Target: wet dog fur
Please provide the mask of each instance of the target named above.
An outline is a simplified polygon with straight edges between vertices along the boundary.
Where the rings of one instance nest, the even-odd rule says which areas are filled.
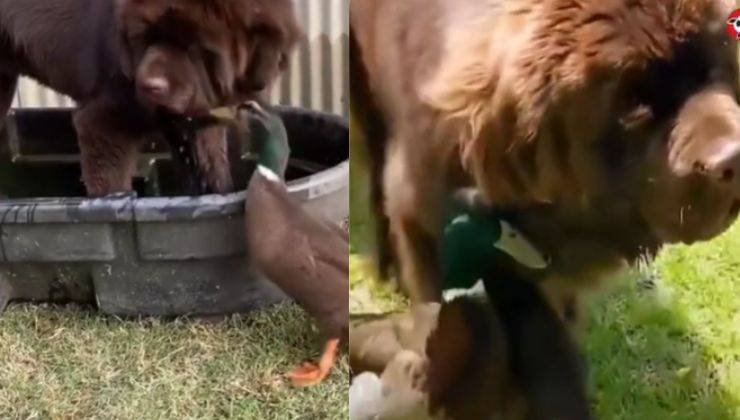
[[[0,3],[0,108],[5,114],[11,104],[18,77],[24,75],[73,98],[79,104],[74,117],[81,152],[83,180],[90,196],[102,196],[113,192],[130,190],[139,147],[143,142],[162,137],[161,119],[172,117],[198,117],[211,109],[267,95],[271,84],[287,65],[290,53],[300,34],[291,1],[236,0],[29,0]],[[224,128],[213,128],[199,134],[197,146],[206,183],[215,192],[226,192],[232,188],[226,153]]]

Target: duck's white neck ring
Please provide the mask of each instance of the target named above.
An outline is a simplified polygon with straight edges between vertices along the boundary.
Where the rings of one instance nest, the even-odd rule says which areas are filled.
[[[280,177],[272,170],[266,166],[260,164],[260,165],[257,166],[257,170],[261,176],[271,182],[280,183],[282,182]]]

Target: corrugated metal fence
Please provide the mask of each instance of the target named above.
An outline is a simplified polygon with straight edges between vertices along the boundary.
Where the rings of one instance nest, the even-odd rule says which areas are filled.
[[[306,35],[305,39],[298,47],[290,69],[284,76],[273,93],[274,101],[286,105],[298,106],[347,116],[349,111],[348,34],[348,20],[349,0],[295,0],[299,19]],[[75,104],[68,98],[43,87],[28,79],[22,79],[14,103],[14,107],[71,107]]]

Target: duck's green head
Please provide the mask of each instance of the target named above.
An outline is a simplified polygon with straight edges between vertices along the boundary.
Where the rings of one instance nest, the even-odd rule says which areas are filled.
[[[279,114],[268,108],[254,101],[245,103],[242,107],[254,121],[250,138],[252,148],[258,155],[258,164],[269,169],[276,174],[282,179],[284,179],[290,154],[290,150],[287,131]]]
[[[444,228],[442,241],[441,260],[444,282],[444,289],[469,289],[480,279],[487,277],[503,257],[508,261],[514,262],[529,270],[545,270],[549,265],[549,260],[520,232],[504,218],[502,214],[491,208],[480,207],[476,201],[467,200],[468,196],[458,196]],[[466,199],[461,202],[459,198]]]

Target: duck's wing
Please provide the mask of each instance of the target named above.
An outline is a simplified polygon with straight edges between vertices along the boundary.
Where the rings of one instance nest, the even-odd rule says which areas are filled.
[[[349,244],[350,236],[349,231],[345,229],[338,224],[328,221],[324,221],[325,224],[336,233],[338,237],[348,244]]]
[[[330,336],[341,337],[347,332],[349,321],[349,283],[347,269],[341,270],[335,262],[336,258],[317,251],[311,244],[311,239],[302,231],[287,231],[282,238],[286,239],[279,247],[271,250],[259,249],[259,241],[251,241],[250,251],[256,266],[259,270],[314,317],[324,332]]]
[[[461,374],[469,361],[475,341],[474,331],[470,325],[465,312],[466,299],[459,299],[441,306],[438,317],[436,327],[430,334],[426,342],[425,352],[429,362],[428,389],[434,395],[442,395],[452,386]]]
[[[339,329],[346,329],[348,325],[349,265],[349,246],[337,233],[307,214],[299,204],[289,196],[283,185],[263,178],[253,178],[247,191],[245,215],[247,231],[248,252],[257,268],[285,292],[299,303],[333,334]]]
[[[309,246],[304,251],[311,255],[315,259],[335,267],[338,272],[345,274],[348,280],[349,262],[349,237],[348,233],[335,224],[316,217],[306,211],[297,200],[291,197],[283,184],[262,180],[259,185],[259,190],[263,191],[260,197],[255,197],[249,205],[257,212],[272,212],[282,218],[284,224],[294,231],[294,236],[305,238],[299,244]]]
[[[310,243],[316,257],[335,267],[341,272],[346,272],[348,282],[349,264],[349,237],[347,233],[337,225],[328,221],[318,219],[301,208],[296,210],[296,226],[298,230],[304,232]]]
[[[581,357],[565,325],[548,303],[535,284],[525,280],[513,279],[504,282],[499,278],[486,279],[486,287],[496,308],[509,341],[510,361],[526,399],[531,418],[561,418],[586,420],[590,418],[589,405],[585,390],[585,377]]]
[[[426,389],[429,395],[429,411],[434,414],[443,413],[450,419],[495,418],[494,414],[509,418],[504,413],[508,412],[512,396],[516,395],[509,378],[505,337],[497,316],[488,303],[479,299],[463,296],[446,303],[441,307],[436,328],[430,335],[426,343],[426,354],[428,361],[428,369]]]

